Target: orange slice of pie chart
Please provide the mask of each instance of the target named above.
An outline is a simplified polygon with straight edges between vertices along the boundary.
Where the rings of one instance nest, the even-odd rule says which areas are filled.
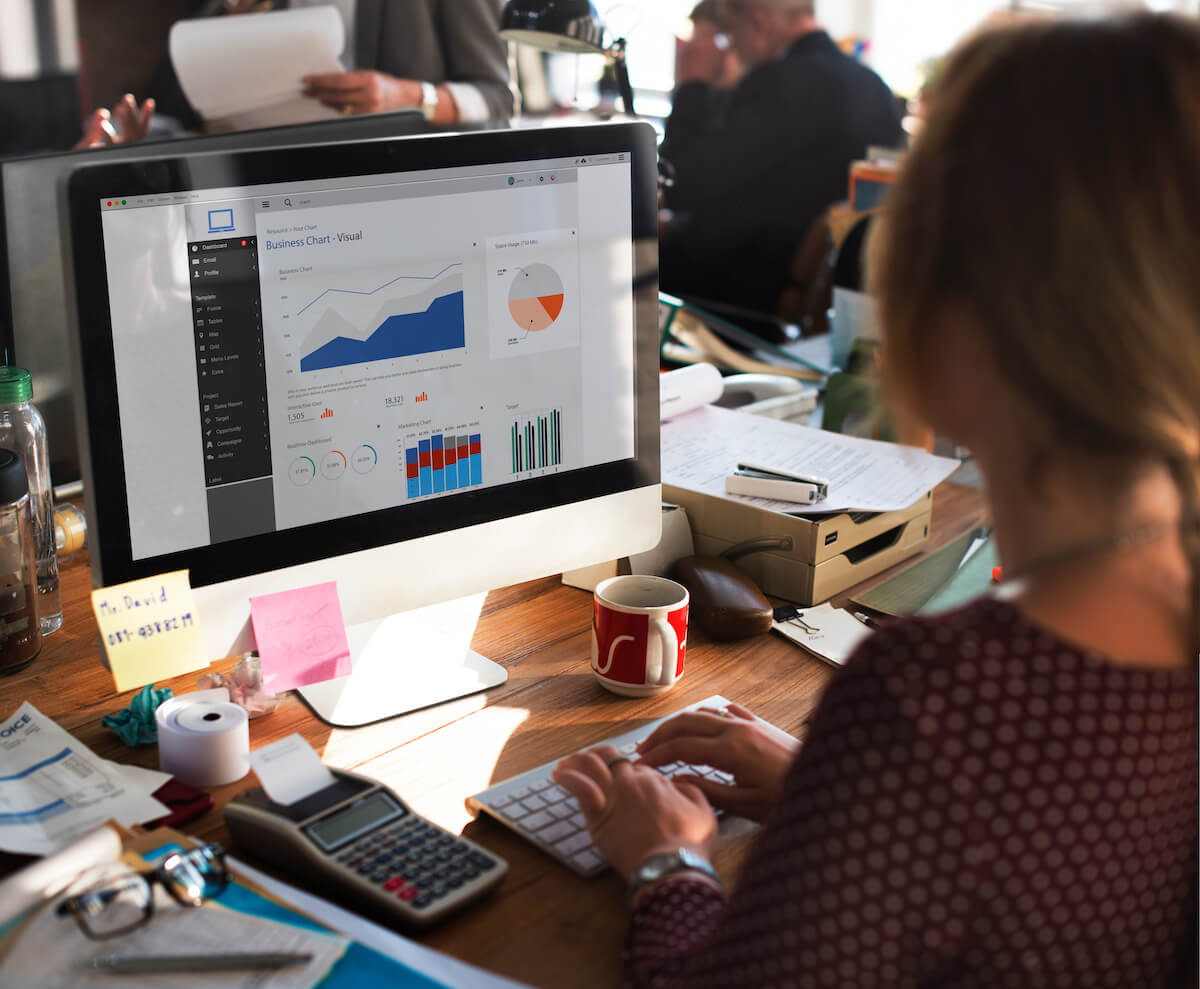
[[[514,323],[520,328],[527,331],[541,331],[547,329],[558,319],[565,301],[565,297],[562,282],[556,271],[548,265],[541,263],[534,263],[519,270],[514,278],[509,291],[509,310]]]

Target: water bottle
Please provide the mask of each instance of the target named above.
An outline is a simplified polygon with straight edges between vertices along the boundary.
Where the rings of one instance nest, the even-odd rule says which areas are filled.
[[[0,676],[17,672],[32,663],[42,648],[42,634],[37,614],[36,572],[31,507],[25,470],[18,455],[10,450],[0,448]]]
[[[0,368],[0,447],[16,452],[25,467],[32,513],[34,545],[37,575],[37,611],[43,636],[61,628],[62,613],[53,516],[53,495],[47,456],[45,425],[41,415],[32,403],[32,386],[30,373],[26,369],[10,366]]]

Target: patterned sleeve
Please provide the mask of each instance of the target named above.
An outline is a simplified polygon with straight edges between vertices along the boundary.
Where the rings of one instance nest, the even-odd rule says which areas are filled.
[[[922,664],[905,662],[918,644],[903,631],[888,629],[868,639],[829,686],[775,808],[754,845],[728,905],[684,882],[665,884],[636,909],[626,949],[626,978],[635,987],[786,984],[910,986],[935,973],[953,983],[952,959],[972,897],[972,870],[963,866],[971,821],[961,776],[948,771],[935,739],[919,731]]]

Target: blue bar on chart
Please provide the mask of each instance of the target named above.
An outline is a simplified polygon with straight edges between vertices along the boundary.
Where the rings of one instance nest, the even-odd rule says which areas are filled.
[[[434,493],[441,493],[445,490],[444,473],[444,438],[442,434],[436,434],[431,437],[433,489]]]
[[[561,426],[561,410],[555,409],[529,418],[524,423],[514,422],[510,433],[512,473],[518,473],[562,465]]]
[[[469,447],[469,439],[467,435],[458,435],[457,440],[458,486],[462,488],[468,487],[471,482]]]
[[[470,480],[471,486],[480,485],[482,480],[481,434],[470,434],[469,439]]]
[[[432,480],[432,468],[431,443],[429,439],[423,439],[418,442],[419,454],[420,495],[427,495],[433,493]]]
[[[408,447],[406,451],[406,469],[407,493],[409,498],[414,498],[420,495],[418,447]]]
[[[456,490],[458,486],[459,468],[457,462],[457,436],[451,435],[445,437],[444,446],[444,476],[445,489],[449,491]]]

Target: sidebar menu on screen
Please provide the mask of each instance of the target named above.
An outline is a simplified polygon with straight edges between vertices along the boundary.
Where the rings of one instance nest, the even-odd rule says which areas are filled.
[[[206,485],[211,486],[271,475],[256,238],[248,237],[188,244],[197,378],[199,386]]]

